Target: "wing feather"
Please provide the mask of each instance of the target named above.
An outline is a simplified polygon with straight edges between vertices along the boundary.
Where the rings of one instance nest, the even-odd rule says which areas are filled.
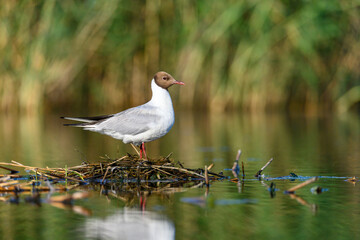
[[[117,132],[123,135],[134,135],[142,133],[147,131],[151,129],[151,125],[157,122],[160,120],[160,116],[156,114],[156,111],[154,107],[146,105],[143,105],[138,107],[128,109],[124,111],[113,115],[113,117],[103,120],[95,124],[97,129],[104,131]]]

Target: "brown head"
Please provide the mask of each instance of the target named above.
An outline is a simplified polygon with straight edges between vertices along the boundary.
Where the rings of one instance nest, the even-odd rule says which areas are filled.
[[[157,72],[154,77],[155,83],[159,86],[165,89],[167,89],[174,84],[185,85],[185,83],[178,81],[177,81],[169,74],[165,72],[161,71],[162,72]]]

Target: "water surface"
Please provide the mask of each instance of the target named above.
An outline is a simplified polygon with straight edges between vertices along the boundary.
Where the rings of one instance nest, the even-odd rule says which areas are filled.
[[[208,190],[203,186],[147,193],[147,194],[110,191],[108,195],[101,194],[100,186],[85,186],[86,190],[93,194],[89,199],[75,201],[76,208],[64,209],[44,203],[39,206],[25,202],[22,194],[20,204],[0,202],[0,235],[4,239],[151,239],[253,239],[347,239],[360,237],[360,231],[357,226],[360,219],[360,193],[359,184],[345,181],[347,177],[358,176],[360,168],[360,117],[355,115],[316,117],[291,117],[283,115],[202,114],[178,113],[174,127],[164,138],[147,145],[148,154],[154,157],[171,153],[173,158],[182,162],[187,167],[196,168],[215,163],[213,170],[231,177],[232,173],[226,169],[231,168],[238,149],[242,149],[241,159],[244,163],[246,176],[242,183],[235,183],[228,180],[213,182]],[[105,156],[115,158],[134,151],[130,147],[103,135],[62,126],[63,121],[56,116],[38,117],[23,117],[6,115],[0,117],[0,159],[7,162],[14,160],[24,164],[42,167],[62,167],[80,164],[84,161],[94,162]],[[320,176],[319,181],[297,191],[295,196],[284,194],[285,190],[312,176]],[[272,156],[275,160],[265,171],[261,181],[253,176]],[[326,190],[321,194],[312,194],[310,188],[319,185]],[[272,181],[276,184],[275,196],[271,198],[268,187]],[[288,176],[290,172],[296,173],[301,179],[278,178]]]

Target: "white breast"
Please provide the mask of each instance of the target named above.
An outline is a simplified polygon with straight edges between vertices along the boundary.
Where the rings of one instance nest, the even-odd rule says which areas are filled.
[[[153,79],[151,83],[152,93],[152,99],[148,102],[142,105],[117,114],[107,120],[95,125],[90,125],[84,129],[108,135],[114,138],[121,140],[125,143],[132,143],[139,146],[143,142],[149,142],[157,139],[167,134],[174,124],[175,117],[171,98],[168,91],[158,86]]]
[[[160,116],[157,121],[151,122],[148,123],[150,128],[149,131],[133,136],[127,136],[127,143],[131,142],[139,144],[142,142],[149,142],[157,139],[167,134],[172,127],[174,123],[175,119],[173,107],[172,102],[170,95],[168,91],[160,87],[156,84],[153,79],[151,85],[153,95],[151,100],[143,106],[146,108],[152,109],[156,115]]]

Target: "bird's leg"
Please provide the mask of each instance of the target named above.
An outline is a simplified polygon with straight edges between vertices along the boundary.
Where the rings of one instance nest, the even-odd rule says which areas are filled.
[[[145,149],[145,144],[143,141],[142,146],[142,147],[144,154],[145,158],[147,161],[147,157]]]
[[[141,211],[145,211],[146,209],[146,195],[142,196],[140,196],[140,207]]]
[[[142,154],[143,152],[142,145],[140,145],[140,158],[138,159],[142,159]]]
[[[144,153],[144,156],[147,161],[147,155],[146,154],[144,141],[140,146],[140,159],[142,159],[142,153]]]
[[[142,153],[144,153],[144,156],[147,161],[147,158],[145,148],[145,143],[141,143],[140,148],[140,159],[142,159]]]

